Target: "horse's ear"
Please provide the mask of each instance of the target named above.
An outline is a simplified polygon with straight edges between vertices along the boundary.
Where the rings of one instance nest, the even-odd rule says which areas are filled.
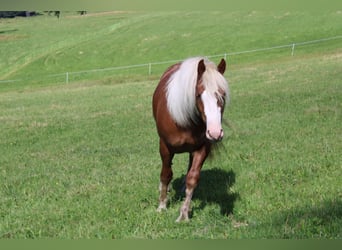
[[[206,69],[203,58],[202,60],[199,61],[197,71],[198,72],[197,79],[200,79],[201,78],[203,74]]]
[[[226,61],[222,58],[217,68],[218,68],[218,71],[223,75],[226,69]]]

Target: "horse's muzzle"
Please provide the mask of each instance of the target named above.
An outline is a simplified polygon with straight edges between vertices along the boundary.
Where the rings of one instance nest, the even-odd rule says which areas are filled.
[[[217,131],[213,132],[209,130],[208,131],[207,129],[206,136],[209,140],[214,142],[221,141],[223,139],[223,135],[224,135],[223,129],[219,130],[221,131]]]

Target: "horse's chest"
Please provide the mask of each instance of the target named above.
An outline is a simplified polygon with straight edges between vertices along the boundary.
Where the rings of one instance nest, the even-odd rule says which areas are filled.
[[[169,136],[167,140],[167,144],[176,152],[191,152],[196,150],[204,144],[206,140],[205,134],[204,132],[194,135],[193,131],[187,131],[185,132],[180,133],[176,136]]]

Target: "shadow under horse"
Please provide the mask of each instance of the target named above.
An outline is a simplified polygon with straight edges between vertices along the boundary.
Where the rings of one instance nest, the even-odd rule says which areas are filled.
[[[233,213],[234,205],[235,201],[239,198],[239,194],[234,192],[229,191],[235,182],[235,174],[232,170],[228,171],[225,171],[221,169],[214,168],[214,169],[205,170],[203,169],[200,174],[200,181],[198,186],[194,192],[193,199],[196,200],[200,200],[200,205],[193,208],[190,217],[192,217],[192,213],[196,210],[200,209],[204,209],[207,204],[211,204],[215,203],[219,205],[221,214],[226,216]],[[172,198],[175,201],[180,200],[184,198],[184,194],[185,182],[186,175],[182,175],[182,176],[174,180],[172,184],[175,194]]]

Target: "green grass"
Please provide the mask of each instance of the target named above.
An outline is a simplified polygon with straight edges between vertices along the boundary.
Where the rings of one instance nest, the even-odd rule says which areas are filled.
[[[174,161],[174,177],[168,210],[164,213],[157,213],[160,164],[157,136],[151,110],[151,97],[158,80],[158,73],[150,77],[134,74],[119,77],[106,75],[103,80],[84,80],[67,84],[46,81],[42,83],[31,82],[0,85],[0,238],[59,238],[64,239],[93,238],[117,239],[138,238],[162,239],[297,238],[342,238],[342,191],[340,182],[342,141],[341,45],[335,41],[299,50],[294,57],[281,51],[241,57],[229,66],[227,73],[231,90],[231,103],[225,114],[225,138],[213,157],[206,162],[202,172],[200,184],[193,197],[191,222],[175,224],[183,195],[180,191],[187,164],[187,155],[177,155]],[[82,19],[85,24],[93,23],[94,30],[89,29],[89,38],[102,25],[107,30],[111,19],[122,20],[120,32],[126,31],[133,51],[128,57],[129,45],[118,52],[123,64],[135,63],[139,58],[134,52],[134,40],[164,25],[171,25],[167,21],[178,13],[126,13],[118,15],[93,16],[72,19],[76,30]],[[288,16],[302,23],[302,28],[286,26],[294,32],[291,39],[299,41],[338,35],[339,25],[331,20],[341,18],[335,13],[320,15],[316,24],[322,28],[315,38],[316,27],[307,25],[314,18],[307,14],[297,13]],[[236,20],[236,26],[245,27],[246,37],[235,34],[229,40],[234,51],[287,42],[266,29],[264,42],[250,41],[262,37],[258,32],[265,28],[254,31],[249,27],[253,22],[242,13],[233,13],[222,18]],[[112,57],[103,55],[87,62],[67,56],[79,49],[80,34],[71,35],[64,42],[75,40],[78,46],[60,47],[67,59],[62,64],[62,57],[55,61],[61,64],[52,70],[46,63],[46,73],[54,73],[72,66],[74,70],[91,68]],[[218,40],[213,44],[192,40],[193,50],[182,48],[151,53],[146,52],[140,59],[162,60],[182,58],[199,51],[202,44],[203,54],[221,53]],[[40,63],[52,52],[48,47],[35,45],[34,51],[41,56],[24,65],[8,63],[6,68],[1,67],[2,73],[14,78],[28,74],[37,74]],[[9,31],[15,24],[20,31],[33,29],[24,19],[6,21]],[[257,12],[254,20],[281,30],[280,23],[272,25],[268,16]],[[99,41],[93,38],[84,43],[83,49],[100,48]],[[203,15],[188,12],[184,22],[190,23]],[[211,14],[208,23],[219,23],[220,16]],[[114,30],[107,33],[113,39],[123,40]],[[27,52],[27,59],[36,57],[18,46],[18,54]],[[107,44],[116,44],[98,33],[99,39]],[[146,20],[146,32],[136,33],[143,26],[142,19]],[[31,22],[40,22],[48,17],[39,17]],[[205,32],[205,21],[197,26]],[[97,67],[112,66],[109,61]],[[159,50],[154,43],[149,50]],[[165,46],[176,46],[176,40]],[[6,51],[14,50],[8,43]],[[70,22],[65,18],[60,22]],[[158,33],[165,29],[159,28]]]
[[[0,80],[22,80],[18,82],[2,83],[2,87],[12,89],[18,86],[38,86],[56,83],[65,83],[66,79],[65,73],[123,66],[183,59],[190,56],[205,55],[212,55],[250,50],[313,40],[341,35],[341,12],[324,12],[320,13],[302,12],[251,12],[130,12],[102,14],[91,13],[85,16],[80,16],[73,13],[63,13],[60,19],[45,15],[28,19],[0,20],[0,44],[2,52],[2,59],[0,63]],[[287,48],[278,50],[234,56],[228,59],[230,64],[249,63],[258,60],[276,60],[277,58],[290,55],[292,49]],[[128,71],[118,70],[103,72],[92,72],[74,75],[70,75],[70,81],[89,80],[121,75],[134,74],[146,76],[148,70],[148,66],[140,68],[134,68]],[[334,40],[323,44],[302,46],[296,48],[296,54],[312,52],[328,52],[337,47],[341,40]],[[153,74],[160,75],[168,64],[153,65]]]

